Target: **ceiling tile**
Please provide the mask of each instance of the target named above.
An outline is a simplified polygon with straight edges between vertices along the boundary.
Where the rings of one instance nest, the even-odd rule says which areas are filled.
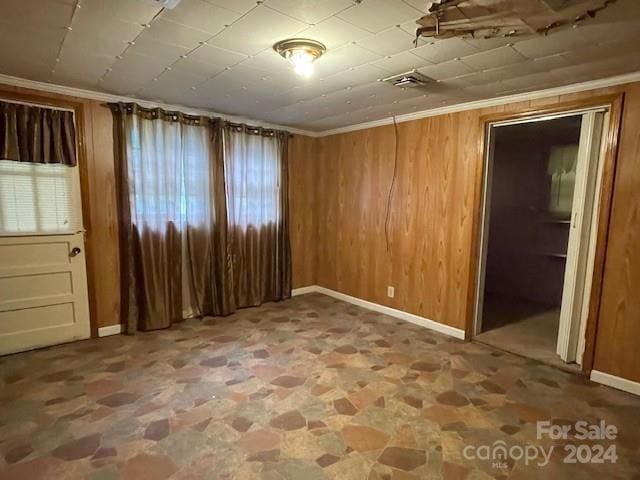
[[[498,95],[498,92],[502,91],[505,88],[501,82],[495,82],[489,84],[472,86],[465,89],[469,94],[478,96],[481,98],[492,98]]]
[[[581,24],[577,29],[581,35],[589,41],[598,43],[635,40],[640,41],[640,29],[638,26],[640,19],[640,12],[634,15],[627,15],[614,21],[604,21],[598,16],[594,21]],[[636,3],[640,6],[640,1]]]
[[[98,80],[115,61],[114,57],[110,55],[101,55],[91,54],[87,49],[78,49],[64,48],[61,53],[60,58],[60,62],[56,64],[53,81],[61,81],[67,82],[75,86],[97,86]]]
[[[185,55],[189,52],[188,48],[161,42],[150,36],[143,35],[138,39],[136,40],[135,44],[130,47],[128,51],[139,54],[164,60],[168,65],[180,59],[181,55]]]
[[[272,49],[266,49],[258,54],[247,58],[241,63],[244,65],[250,67],[264,70],[287,71],[293,74],[293,70],[291,64],[279,54]]]
[[[292,69],[286,70],[276,69],[266,70],[257,69],[254,75],[261,81],[256,84],[262,87],[272,95],[276,92],[280,92],[299,87],[305,86],[314,81],[296,74]]]
[[[150,37],[161,42],[191,49],[195,48],[201,43],[209,39],[211,35],[205,32],[184,26],[180,24],[159,18],[153,22],[150,28],[146,29],[142,34],[145,37]]]
[[[21,55],[16,52],[9,49],[0,49],[0,73],[38,81],[47,81],[51,74],[52,64],[40,63]]]
[[[476,48],[461,39],[455,38],[439,40],[415,49],[411,50],[412,53],[433,63],[439,63],[479,52]]]
[[[633,51],[634,46],[638,44],[633,41],[616,41],[606,43],[593,45],[561,54],[567,65],[572,65],[596,62],[609,58],[613,52],[628,52]]]
[[[533,85],[540,89],[546,88],[555,82],[555,78],[548,72],[540,72],[532,74],[525,75],[514,78],[506,79],[501,82],[501,85],[505,92],[529,88]]]
[[[409,52],[404,52],[391,56],[387,56],[380,60],[374,62],[371,64],[386,71],[391,74],[398,74],[423,67],[431,64],[430,62]]]
[[[1,49],[7,49],[11,51],[6,54],[11,54],[17,57],[24,57],[31,60],[35,63],[48,64],[52,67],[65,35],[66,30],[53,27],[49,28],[39,28],[33,29],[24,25],[19,23],[13,24],[5,24],[0,21],[0,43]],[[20,45],[19,49],[14,46]]]
[[[244,15],[250,11],[255,8],[258,2],[255,0],[204,0],[208,2],[207,3],[233,11]]]
[[[565,67],[570,65],[568,63],[561,54],[549,55],[551,56],[540,57],[532,60],[531,64],[536,71],[551,71],[551,70]]]
[[[331,17],[316,25],[300,32],[300,36],[321,42],[329,49],[335,48],[361,39],[372,35],[365,30],[357,27],[336,17]]]
[[[102,88],[118,93],[127,95],[134,94],[141,88],[164,71],[167,64],[158,59],[137,54],[131,52],[127,52],[122,59],[115,62],[111,68],[113,69],[105,75],[104,79],[101,83]]]
[[[317,77],[322,78],[348,69],[354,67],[380,59],[381,56],[368,50],[362,48],[356,45],[349,44],[338,49],[328,51],[328,52],[314,63]]]
[[[427,66],[419,69],[419,72],[435,80],[443,80],[452,78],[467,74],[473,71],[472,69],[461,61],[457,60],[452,60],[435,65]]]
[[[537,58],[565,52],[580,48],[588,43],[578,30],[570,28],[565,30],[554,32],[546,36],[541,35],[528,40],[518,41],[514,43],[514,48],[523,55],[529,58]]]
[[[193,86],[199,85],[205,81],[206,77],[187,72],[183,72],[171,69],[173,70],[163,72],[157,79],[147,83],[139,93],[154,98],[160,98],[165,99],[174,98],[183,94]]]
[[[338,17],[370,32],[377,33],[383,30],[413,19],[417,20],[423,15],[422,12],[410,6],[401,0],[367,0],[339,13]]]
[[[505,46],[510,46],[515,43],[516,39],[512,37],[497,37],[493,38],[464,38],[464,42],[474,47],[477,51],[481,52],[494,49]],[[534,35],[518,37],[518,41],[523,41],[530,38],[533,38]]]
[[[363,65],[358,67],[353,67],[340,73],[329,76],[321,80],[321,84],[324,92],[330,92],[342,89],[350,86],[354,86],[375,81],[385,76],[385,72],[370,65]]]
[[[232,66],[246,59],[246,55],[213,46],[213,45],[208,44],[200,46],[189,54],[189,58],[200,62],[226,66]]]
[[[203,108],[316,129],[373,120],[393,114],[595,79],[640,70],[640,0],[619,0],[573,29],[559,29],[546,37],[535,35],[515,38],[419,40],[417,48],[413,48],[416,20],[425,13],[429,0],[365,0],[358,6],[354,0],[182,0],[176,9],[163,11],[153,0],[81,0],[82,7],[75,11],[72,30],[66,31],[76,0],[0,0],[0,73],[129,95]],[[291,65],[272,51],[273,42],[292,36],[306,36],[326,43],[329,51],[315,64],[317,73],[308,79],[294,74]],[[394,88],[376,80],[415,68],[440,81],[428,85],[426,98],[422,90]],[[64,38],[59,62],[55,61]]]
[[[214,96],[222,94],[223,95],[236,90],[244,86],[248,88],[257,85],[261,80],[261,72],[241,65],[238,65],[228,70],[226,70],[198,86],[198,92],[209,92]]]
[[[204,31],[213,35],[223,30],[225,26],[231,24],[241,16],[240,13],[215,6],[203,0],[182,0],[175,9],[163,11],[162,18],[181,24],[188,27]]]
[[[500,67],[471,73],[462,77],[462,79],[473,85],[482,85],[530,74],[536,73],[542,71],[546,71],[534,60],[526,60],[526,61],[504,67]]]
[[[499,48],[463,57],[462,61],[471,67],[476,70],[484,70],[521,62],[525,60],[526,58],[509,46],[505,46]]]
[[[81,9],[84,14],[103,19],[117,19],[129,22],[141,24],[150,22],[161,10],[160,5],[155,5],[151,2],[126,0],[111,0],[107,1],[101,0],[82,0],[81,5]]]
[[[266,5],[284,14],[295,18],[303,22],[310,24],[316,24],[327,18],[332,16],[353,5],[353,0],[267,0]]]
[[[404,0],[404,2],[416,9],[420,11],[423,15],[425,15],[429,12],[429,8],[433,2],[433,0],[432,1],[426,0]]]
[[[379,54],[390,55],[405,51],[413,47],[413,37],[398,27],[393,27],[389,29],[358,42],[358,45]]]
[[[80,9],[74,21],[73,30],[69,32],[65,40],[64,46],[79,50],[81,49],[94,54],[115,56],[121,54],[127,47],[129,42],[134,40],[145,29],[138,23],[127,22],[113,18],[101,18],[94,15],[85,15],[84,9]]]
[[[70,25],[71,18],[74,11],[74,5],[62,0],[53,0],[45,2],[41,2],[18,0],[2,0],[0,8],[0,23],[4,23],[8,25],[25,25],[27,18],[29,27],[33,29],[42,27],[45,28],[64,28]]]
[[[271,48],[274,43],[278,41],[294,35],[306,28],[306,24],[293,19],[273,10],[260,5],[234,24],[212,39],[210,43],[220,47],[250,55],[254,55],[267,48]]]
[[[173,65],[173,69],[184,72],[190,73],[208,78],[224,71],[226,65],[219,65],[212,63],[201,62],[191,57],[186,57],[188,58],[181,59],[175,64]]]

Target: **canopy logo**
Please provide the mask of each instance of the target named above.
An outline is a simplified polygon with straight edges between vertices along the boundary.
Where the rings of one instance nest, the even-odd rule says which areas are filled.
[[[609,425],[602,421],[597,424],[591,424],[586,421],[578,421],[573,424],[560,425],[547,421],[539,421],[536,425],[536,438],[541,441],[546,440],[545,444],[518,444],[508,445],[504,440],[498,440],[488,445],[467,445],[463,450],[464,459],[486,461],[491,463],[492,468],[505,469],[511,464],[522,462],[525,466],[533,465],[544,467],[548,465],[555,449],[561,449],[563,454],[562,461],[567,464],[588,463],[617,463],[616,445],[612,442],[617,438],[618,430],[615,425]],[[548,440],[555,442],[561,442],[561,445],[548,444]]]

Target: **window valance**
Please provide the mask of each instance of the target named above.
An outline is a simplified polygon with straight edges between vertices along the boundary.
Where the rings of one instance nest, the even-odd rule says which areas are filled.
[[[76,150],[76,133],[73,112],[51,108],[28,105],[4,101],[0,101],[0,159],[5,160],[46,164],[62,164],[72,166],[77,165]]]

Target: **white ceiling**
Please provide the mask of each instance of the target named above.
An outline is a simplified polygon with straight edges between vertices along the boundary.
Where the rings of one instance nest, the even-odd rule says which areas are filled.
[[[204,109],[317,132],[443,106],[571,84],[640,70],[640,0],[620,0],[577,28],[568,28],[546,36],[465,40],[457,38],[414,44],[415,21],[426,13],[430,1],[407,0],[303,0],[182,0],[174,10],[162,10],[155,0],[0,0],[0,74]],[[274,42],[295,35],[324,42],[329,50],[316,64],[316,73],[310,80],[296,76],[288,64],[271,49]],[[398,89],[377,80],[415,68],[437,81],[426,89]]]

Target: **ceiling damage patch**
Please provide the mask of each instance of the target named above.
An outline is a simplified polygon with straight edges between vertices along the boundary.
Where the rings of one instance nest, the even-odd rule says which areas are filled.
[[[578,24],[592,18],[617,0],[438,0],[429,7],[429,14],[417,20],[419,27],[416,33],[416,43],[420,37],[440,39],[456,37],[481,38],[512,37],[534,34],[546,34],[557,29]]]

